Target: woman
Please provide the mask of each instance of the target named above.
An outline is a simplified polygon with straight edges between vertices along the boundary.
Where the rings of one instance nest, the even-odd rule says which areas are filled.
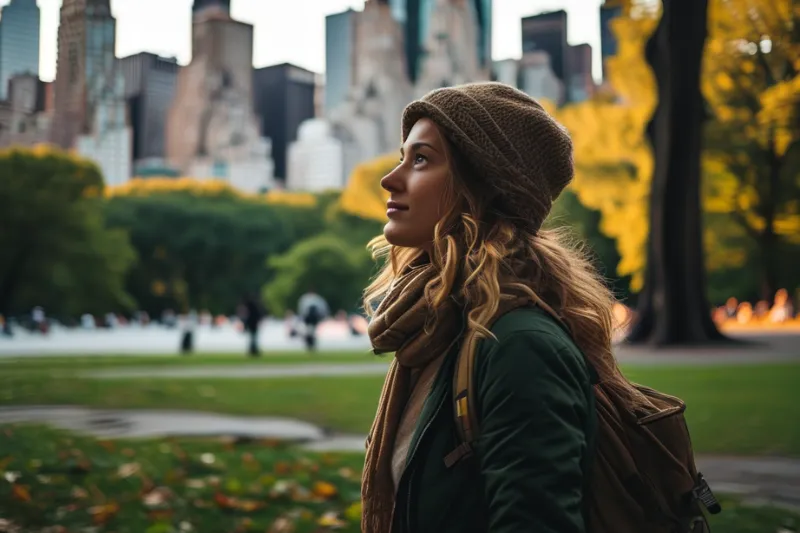
[[[574,533],[585,532],[583,500],[596,426],[592,390],[595,370],[602,380],[630,389],[615,364],[611,351],[613,297],[586,258],[561,244],[558,235],[541,227],[554,201],[573,178],[572,144],[567,133],[529,96],[501,83],[480,83],[436,90],[404,109],[400,164],[380,182],[390,195],[384,236],[373,241],[374,252],[388,254],[388,263],[365,292],[365,309],[373,311],[368,331],[376,353],[397,352],[387,377],[368,442],[362,491],[363,507],[362,530],[369,533],[530,532]],[[476,351],[474,381],[481,428],[473,455],[451,464],[443,460],[459,443],[455,428],[452,395],[454,368],[461,345]]]

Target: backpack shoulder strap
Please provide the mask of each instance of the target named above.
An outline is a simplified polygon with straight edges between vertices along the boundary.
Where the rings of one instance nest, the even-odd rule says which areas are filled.
[[[469,350],[465,342],[459,350],[452,386],[456,428],[459,440],[458,446],[444,457],[444,462],[448,469],[463,459],[473,455],[473,443],[478,433],[478,422],[476,414],[473,408],[475,404],[473,378],[473,370],[476,350]]]
[[[475,406],[476,406],[474,378],[473,372],[477,348],[472,350],[468,350],[468,343],[463,343],[459,351],[453,379],[453,398],[456,429],[460,444],[444,457],[445,467],[450,468],[463,459],[471,456],[474,452],[474,442],[479,433],[479,423]],[[545,302],[540,299],[534,303],[546,312],[568,332],[570,331],[559,315]]]

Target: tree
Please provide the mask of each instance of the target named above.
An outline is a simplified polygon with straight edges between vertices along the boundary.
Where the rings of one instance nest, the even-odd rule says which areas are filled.
[[[373,220],[386,221],[386,205],[389,195],[380,185],[380,180],[399,164],[399,155],[388,154],[360,164],[355,167],[341,196],[340,204],[343,211],[352,215]]]
[[[613,29],[618,42],[618,54],[607,61],[609,88],[587,101],[552,110],[555,117],[569,130],[573,140],[575,156],[575,177],[571,186],[583,206],[601,213],[600,230],[616,242],[620,257],[615,273],[621,278],[630,277],[630,290],[639,291],[642,287],[645,264],[645,248],[648,236],[647,205],[653,168],[653,160],[651,148],[645,136],[645,128],[656,104],[657,96],[652,72],[644,57],[644,45],[657,23],[657,14],[626,5],[623,15],[612,21]]]
[[[580,201],[576,193],[571,189],[567,189],[559,197],[554,204],[545,226],[554,228],[567,227],[578,242],[587,247],[597,267],[608,280],[618,298],[626,299],[630,292],[630,276],[620,278],[616,274],[620,260],[616,241],[603,233],[600,229],[602,217],[599,211],[587,208]]]
[[[707,0],[665,0],[660,21],[646,48],[646,57],[653,69],[657,82],[659,98],[655,112],[646,130],[653,147],[655,165],[650,196],[650,236],[648,241],[645,283],[639,299],[637,320],[629,337],[629,342],[659,345],[696,343],[723,340],[712,321],[705,293],[704,261],[701,234],[700,175],[703,127],[705,112],[700,86],[701,65],[707,30]]]
[[[324,221],[315,196],[307,194],[250,195],[241,193],[221,182],[180,179],[176,180],[134,180],[110,191],[108,206],[109,225],[127,230],[140,258],[128,277],[128,287],[143,309],[155,314],[169,308],[185,311],[191,308],[207,309],[215,313],[227,313],[233,311],[243,294],[258,291],[273,275],[264,265],[265,258],[284,253],[295,243],[324,230]]]
[[[800,6],[791,0],[710,0],[710,33],[703,70],[703,87],[712,117],[707,132],[708,157],[715,168],[715,181],[708,206],[710,212],[729,214],[732,220],[750,239],[758,261],[759,290],[762,298],[769,300],[780,286],[800,281],[796,269],[786,256],[800,256]]]
[[[93,163],[47,147],[32,149],[13,149],[0,152],[0,229],[0,313],[9,314],[28,311],[33,306],[42,304],[50,314],[72,317],[85,312],[95,313],[128,310],[133,302],[124,289],[124,278],[135,257],[125,232],[106,228],[103,207],[104,182],[99,170]]]
[[[272,257],[269,261],[269,267],[277,274],[263,289],[263,298],[275,313],[281,313],[294,308],[300,297],[311,287],[326,300],[333,311],[341,309],[352,311],[360,308],[360,295],[367,283],[374,264],[365,248],[355,248],[337,235],[321,234],[298,243],[283,255]]]

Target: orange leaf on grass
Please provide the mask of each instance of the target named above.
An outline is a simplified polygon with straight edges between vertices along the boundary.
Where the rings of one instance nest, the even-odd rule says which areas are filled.
[[[12,494],[14,499],[25,502],[31,502],[31,496],[29,490],[26,486],[17,484],[12,484]]]
[[[338,489],[332,484],[328,482],[322,481],[317,481],[313,486],[312,491],[316,496],[328,499],[333,497],[338,494]]]
[[[96,525],[101,525],[106,523],[118,513],[120,509],[119,505],[113,502],[106,504],[90,507],[88,510],[89,514],[92,515],[93,520]]]

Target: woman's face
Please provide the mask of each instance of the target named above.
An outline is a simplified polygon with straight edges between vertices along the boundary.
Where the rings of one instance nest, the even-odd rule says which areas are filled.
[[[381,186],[391,193],[387,206],[388,223],[384,226],[384,235],[391,245],[422,249],[429,251],[434,235],[434,227],[444,214],[448,206],[446,195],[451,174],[448,160],[447,147],[434,122],[426,118],[422,118],[415,123],[401,149],[401,163],[381,180]]]

